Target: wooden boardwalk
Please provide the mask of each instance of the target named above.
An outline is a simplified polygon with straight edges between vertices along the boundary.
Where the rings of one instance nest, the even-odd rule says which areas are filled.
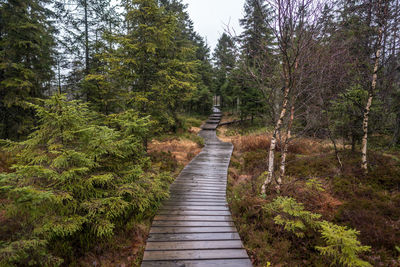
[[[221,117],[220,112],[215,112],[203,126],[200,134],[205,140],[205,147],[183,170],[170,188],[171,196],[163,205],[154,219],[146,245],[142,267],[157,266],[216,266],[231,267],[252,266],[234,225],[226,199],[227,172],[233,148],[233,144],[221,142],[217,137],[215,130]]]

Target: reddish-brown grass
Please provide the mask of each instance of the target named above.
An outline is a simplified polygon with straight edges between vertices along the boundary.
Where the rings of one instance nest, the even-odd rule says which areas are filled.
[[[264,150],[268,151],[270,147],[271,141],[271,135],[267,134],[258,134],[256,135],[241,136],[240,138],[233,138],[232,141],[237,149],[242,152],[254,151],[259,150]],[[317,141],[310,138],[298,138],[293,140],[289,143],[288,150],[289,153],[307,155],[324,152],[330,150],[329,146],[323,144]],[[276,149],[277,152],[281,151],[282,147],[281,140],[278,139]]]
[[[184,165],[188,164],[192,158],[193,158],[201,151],[201,147],[195,142],[188,139],[171,139],[173,140],[161,141],[153,140],[149,145],[148,149],[150,153],[156,152],[160,152],[171,153],[178,163]]]

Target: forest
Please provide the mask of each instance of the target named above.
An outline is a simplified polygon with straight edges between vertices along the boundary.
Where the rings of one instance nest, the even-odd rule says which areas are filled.
[[[0,266],[140,266],[153,218],[164,201],[170,197],[169,188],[183,168],[207,145],[198,133],[217,103],[222,112],[222,122],[216,132],[220,140],[232,143],[234,147],[228,171],[227,200],[235,225],[253,266],[400,266],[400,0],[245,0],[240,24],[244,31],[237,34],[227,26],[213,52],[203,36],[196,32],[185,3],[180,0],[0,0]]]

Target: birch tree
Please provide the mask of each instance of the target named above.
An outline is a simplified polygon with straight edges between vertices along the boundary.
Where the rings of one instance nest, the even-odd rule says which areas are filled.
[[[388,4],[389,0],[379,0],[372,4],[377,13],[377,28],[378,26],[374,56],[374,65],[373,69],[371,85],[368,91],[368,99],[365,108],[363,116],[363,123],[362,152],[362,160],[361,167],[366,175],[368,172],[368,162],[367,158],[368,140],[369,117],[371,108],[375,93],[378,77],[378,73],[380,61],[381,56],[383,47],[382,43],[384,31],[385,30],[388,12]]]
[[[284,123],[284,119],[287,113],[289,100],[295,83],[296,72],[298,68],[299,58],[309,43],[312,39],[315,32],[319,6],[318,2],[310,0],[270,0],[266,2],[274,12],[273,16],[274,20],[271,26],[275,36],[281,58],[281,68],[283,85],[282,92],[282,100],[279,114],[274,127],[269,150],[267,175],[261,190],[264,195],[268,186],[273,182],[274,174],[274,168],[275,154],[278,140],[278,136]]]

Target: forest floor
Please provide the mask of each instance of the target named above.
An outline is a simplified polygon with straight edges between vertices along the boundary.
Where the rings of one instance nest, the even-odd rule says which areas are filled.
[[[387,150],[384,143],[375,141],[383,139],[371,137],[371,150],[369,155],[370,165],[369,175],[363,175],[360,166],[360,153],[341,148],[340,156],[344,166],[341,171],[331,144],[328,140],[309,138],[299,138],[294,140],[289,147],[287,174],[279,195],[295,198],[298,203],[303,203],[306,210],[320,214],[324,220],[360,231],[359,239],[363,245],[371,246],[371,251],[361,256],[375,266],[400,266],[400,171],[399,150]],[[271,203],[278,195],[274,189],[270,189],[266,196],[261,196],[259,192],[263,181],[262,175],[267,169],[267,160],[270,141],[269,129],[256,122],[239,125],[222,126],[218,130],[220,139],[234,144],[234,150],[229,170],[228,183],[228,198],[236,226],[247,250],[255,266],[326,266],[325,262],[315,248],[321,238],[312,235],[305,238],[299,238],[274,223],[273,217],[267,215],[264,208],[267,203]],[[279,165],[280,156],[279,145],[275,164]]]

